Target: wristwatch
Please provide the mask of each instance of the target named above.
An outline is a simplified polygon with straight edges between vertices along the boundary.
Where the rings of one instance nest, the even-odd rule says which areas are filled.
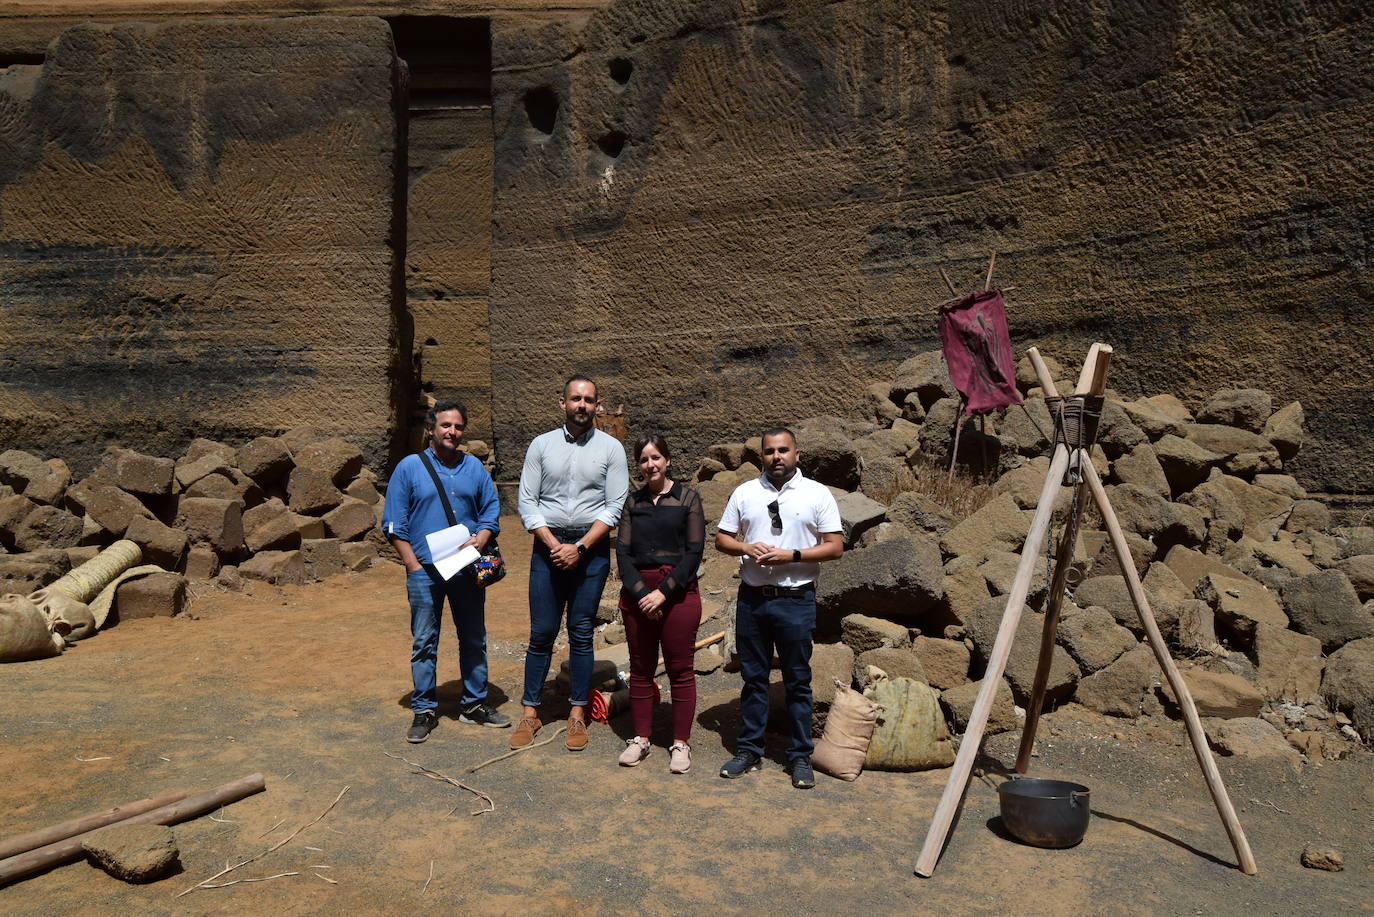
[[[794,549],[792,557],[792,561],[795,563],[802,563],[802,555],[800,549]]]
[[[575,543],[579,557],[580,558],[585,555],[587,550],[587,546],[579,541]]]

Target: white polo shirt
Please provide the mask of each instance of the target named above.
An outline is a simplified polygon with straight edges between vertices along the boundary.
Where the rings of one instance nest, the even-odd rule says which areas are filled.
[[[719,530],[734,533],[739,540],[748,543],[761,542],[789,550],[808,549],[820,543],[820,533],[841,533],[842,525],[837,503],[827,487],[805,477],[799,468],[780,490],[774,487],[765,475],[739,485],[732,493],[718,526]],[[819,563],[812,562],[760,565],[746,556],[741,558],[741,580],[750,585],[795,587],[814,583],[819,573]],[[783,531],[777,532],[773,527],[768,507],[775,499],[779,504]]]

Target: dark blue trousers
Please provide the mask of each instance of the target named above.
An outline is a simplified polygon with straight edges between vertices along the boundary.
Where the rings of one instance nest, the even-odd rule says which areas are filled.
[[[768,684],[772,658],[775,651],[780,661],[792,741],[787,753],[789,762],[810,756],[813,750],[812,729],[813,706],[810,662],[816,619],[815,588],[808,588],[804,595],[768,598],[758,589],[745,584],[739,588],[736,615],[736,644],[743,682],[740,705],[743,723],[737,743],[737,751],[751,751],[761,756],[764,752],[764,738],[768,717]]]

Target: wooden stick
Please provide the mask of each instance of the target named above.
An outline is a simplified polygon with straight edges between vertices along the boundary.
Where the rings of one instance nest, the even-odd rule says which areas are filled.
[[[77,835],[85,833],[182,800],[188,795],[185,791],[170,791],[159,795],[124,804],[54,825],[15,836],[0,842],[0,860]]]
[[[949,290],[952,296],[957,298],[958,294],[954,286],[944,270],[943,267],[937,267],[939,273]]]
[[[1085,462],[1083,472],[1101,514],[1115,551],[1132,601],[1144,626],[1148,641],[1182,712],[1188,735],[1209,790],[1238,859],[1241,871],[1247,875],[1256,874],[1257,866],[1245,835],[1228,795],[1209,747],[1191,694],[1169,652],[1150,607],[1122,529],[1102,484],[1091,462]]]
[[[983,735],[995,695],[1009,656],[1039,552],[1049,526],[1053,508],[1069,458],[1069,450],[1062,445],[1057,445],[1022,552],[1018,568],[999,629],[989,656],[988,665],[955,761],[916,864],[915,874],[928,878],[933,873],[966,787]]]
[[[986,273],[986,277],[982,289],[986,291],[991,288],[991,285],[997,253],[994,250],[991,255],[989,265]]]
[[[488,759],[476,765],[467,768],[464,773],[473,773],[486,766],[522,753],[536,747],[549,744],[556,739],[558,735],[565,731],[566,726],[560,726],[547,739],[506,752]]]
[[[253,862],[285,845],[306,829],[318,823],[328,814],[351,787],[346,784],[332,802],[312,821],[302,825],[289,835],[268,848],[236,864],[229,866],[212,876],[186,889],[173,897],[178,898],[202,887],[209,887],[208,883],[236,869]]]
[[[1058,397],[1059,393],[1055,384],[1041,355],[1036,347],[1029,347],[1026,354],[1030,359],[1045,397]]]
[[[723,630],[695,643],[694,649],[699,650],[724,639],[727,632]],[[660,663],[663,661],[660,657]]]
[[[262,774],[254,774],[177,802],[125,819],[117,824],[152,824],[171,825],[190,819],[263,790],[266,785]],[[93,831],[82,834],[0,861],[0,885],[83,857],[82,843]]]

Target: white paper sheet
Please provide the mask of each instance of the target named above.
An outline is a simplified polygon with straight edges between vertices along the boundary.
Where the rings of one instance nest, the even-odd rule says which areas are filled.
[[[461,570],[479,558],[480,552],[474,547],[460,548],[471,536],[469,531],[462,523],[427,535],[426,540],[435,567],[444,580],[448,580]]]

